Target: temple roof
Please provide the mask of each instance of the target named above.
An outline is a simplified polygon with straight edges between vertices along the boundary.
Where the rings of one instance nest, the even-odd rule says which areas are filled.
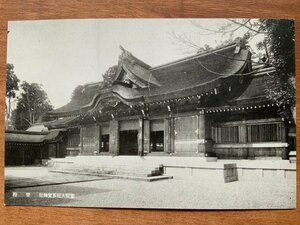
[[[252,70],[255,72],[249,84],[240,95],[237,96],[231,101],[236,103],[237,104],[246,104],[250,102],[253,103],[251,104],[258,103],[268,101],[265,91],[267,87],[266,86],[266,77],[263,75],[273,73],[276,71],[274,67],[262,66],[255,68]]]
[[[154,78],[159,81],[160,85],[137,90],[127,87],[122,88],[122,92],[118,91],[121,88],[113,89],[114,92],[127,101],[131,102],[140,100],[142,95],[144,98],[144,102],[146,103],[154,101],[165,100],[174,97],[178,97],[184,95],[184,92],[188,91],[189,92],[195,90],[199,93],[209,91],[220,84],[222,79],[241,73],[247,68],[246,60],[250,59],[250,52],[246,49],[241,49],[239,54],[234,54],[236,46],[232,45],[222,52],[223,57],[220,57],[213,54],[205,55],[201,54],[175,63],[161,67],[153,68],[149,70]],[[234,58],[232,59],[227,59],[226,56]],[[128,96],[132,96],[129,99]]]
[[[78,118],[78,116],[70,116],[72,117],[68,117],[58,118],[54,120],[50,121],[44,123],[45,126],[51,129],[57,128],[68,127],[69,124]]]
[[[152,67],[133,56],[130,52],[122,48],[122,53],[119,59],[117,74],[111,88],[104,88],[96,83],[85,87],[82,99],[74,99],[66,105],[49,113],[53,117],[77,116],[90,110],[93,110],[100,106],[104,107],[108,98],[109,99],[115,98],[116,102],[120,101],[127,105],[144,104],[199,94],[204,94],[222,86],[225,83],[234,83],[234,80],[243,79],[246,77],[254,77],[261,69],[263,74],[266,69],[262,67],[252,70],[251,60],[251,53],[245,46],[238,43],[233,43],[226,46],[194,55],[166,64],[160,66]],[[260,93],[251,89],[255,87],[255,78],[252,84],[247,87],[245,91],[240,93],[233,98],[237,101],[241,101],[246,98],[252,98],[252,94],[258,94]],[[264,89],[256,88],[259,92]]]
[[[153,85],[160,86],[160,83],[152,75],[150,71],[150,66],[142,61],[138,59],[129,52],[126,50],[121,46],[120,46],[122,53],[119,58],[119,62],[117,74],[116,79],[116,81],[120,80],[121,76],[125,73],[127,74],[129,79],[134,83],[141,87],[147,87],[152,84]]]
[[[102,88],[103,86],[103,82],[94,82],[96,83],[87,84],[82,86],[81,92],[80,95],[75,98],[71,98],[71,101],[65,105],[51,112],[55,113],[53,114],[58,114],[66,112],[79,110],[83,107],[87,106],[92,102],[93,98],[99,94],[99,93],[103,92]]]

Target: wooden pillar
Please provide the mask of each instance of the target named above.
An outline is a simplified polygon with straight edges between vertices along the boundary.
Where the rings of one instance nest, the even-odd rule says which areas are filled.
[[[247,125],[245,123],[241,123],[243,124],[239,126],[239,143],[246,143],[247,141]]]
[[[244,120],[241,125],[239,127],[239,143],[247,143],[247,126]],[[253,150],[252,152],[250,148],[245,149],[241,154],[242,154],[242,158],[252,158],[253,156]]]
[[[289,129],[286,128],[290,126],[286,126],[284,122],[283,122],[279,125],[278,125],[278,129],[279,127],[281,128],[276,130],[278,131],[276,132],[282,132],[278,134],[277,134],[280,138],[283,143],[287,142],[288,141],[287,138],[287,134]],[[285,147],[282,149],[282,153],[281,155],[282,159],[288,159],[288,149],[289,148]]]
[[[99,153],[100,147],[100,126],[97,124],[95,124],[94,133],[95,137],[95,141],[94,154],[95,154]]]
[[[171,118],[170,119],[170,153],[174,153],[175,151],[175,118],[173,117]]]
[[[203,110],[202,109],[199,113],[198,118],[198,153],[203,154],[204,157],[206,152],[207,153],[212,152],[213,148],[212,133],[212,127],[210,118],[205,115],[205,111]]]
[[[143,150],[144,148],[143,133],[144,135],[144,122],[143,118],[142,118],[138,120],[138,154],[139,156],[143,156],[144,152]]]
[[[109,148],[109,152],[113,155],[118,155],[119,153],[119,122],[115,120],[111,120],[113,121],[110,121],[110,131]]]
[[[287,142],[287,138],[286,138],[288,131],[287,133],[287,129],[286,126],[284,122],[283,123],[282,121],[281,126],[279,124],[280,128],[282,129],[278,129],[281,131],[281,134],[278,135],[281,135],[281,141],[283,142]]]
[[[169,119],[164,119],[164,147],[165,145],[164,151],[167,153],[171,153],[171,139],[170,135],[171,125],[170,121],[172,121],[168,118]]]
[[[83,150],[83,127],[80,127],[80,150],[79,154],[82,154]]]
[[[144,130],[143,128],[144,136],[144,154],[146,153],[150,153],[150,121],[148,120],[144,120]]]
[[[98,128],[98,142],[99,144],[98,149],[98,153],[102,152],[101,151],[101,125],[99,125]]]
[[[25,151],[23,146],[22,149],[22,165],[25,165]]]
[[[199,112],[198,121],[198,138],[199,142],[198,147],[198,153],[203,153],[203,155],[206,151],[206,144],[205,146],[206,140],[206,134],[205,117],[204,110],[202,110]]]

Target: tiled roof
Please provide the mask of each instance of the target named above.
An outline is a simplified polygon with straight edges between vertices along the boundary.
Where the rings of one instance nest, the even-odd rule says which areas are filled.
[[[197,58],[195,58],[165,67],[151,70],[152,74],[159,82],[161,86],[157,86],[140,89],[138,91],[125,87],[122,89],[123,95],[119,92],[115,92],[128,101],[133,101],[135,97],[139,101],[142,95],[146,102],[164,100],[169,98],[181,96],[184,92],[188,92],[197,89],[197,92],[204,92],[209,91],[207,87],[212,88],[220,83],[222,79],[226,78],[235,74],[242,73],[245,68],[246,68],[247,64],[245,60],[249,59],[250,54],[247,49],[242,49],[239,54],[234,55],[235,46],[232,46],[221,53],[232,57],[237,60],[223,58],[213,55],[209,55]],[[215,73],[208,71],[208,69],[215,72]],[[133,96],[130,98],[125,98],[128,96]]]
[[[78,116],[73,116],[71,117],[65,117],[56,119],[52,121],[45,122],[44,125],[49,128],[51,129],[58,128],[67,127],[70,123],[78,118]]]
[[[124,59],[122,63],[122,67],[128,74],[129,75],[133,76],[132,79],[147,84],[147,86],[152,84],[157,86],[161,86],[160,85],[159,81],[155,78],[149,70],[136,63],[132,63],[129,61],[125,59]]]
[[[53,111],[55,113],[60,113],[77,110],[80,110],[80,108],[88,104],[92,101],[95,96],[102,92],[102,88],[103,86],[102,82],[95,82],[97,83],[93,83],[84,85],[81,94],[77,98],[73,98],[69,103]]]
[[[103,89],[96,85],[92,86],[84,97],[82,101],[72,101],[65,106],[51,112],[49,114],[56,117],[71,116],[75,116],[93,109],[98,105],[105,104],[105,99],[113,98],[129,105],[143,103],[148,103],[191,95],[199,94],[212,91],[213,89],[222,85],[225,80],[239,79],[241,77],[252,76],[260,70],[264,73],[265,68],[258,67],[253,71],[251,71],[251,54],[248,49],[244,46],[237,48],[237,44],[232,44],[221,48],[201,53],[163,65],[155,67],[151,67],[136,58],[130,53],[124,50],[120,58],[119,67],[118,71],[120,72],[123,66],[130,71],[130,75],[133,76],[132,81],[141,82],[147,86],[145,87],[131,88],[118,82],[114,83],[111,89]],[[248,95],[246,91],[244,95],[240,95],[240,99]],[[65,122],[61,120],[57,122],[60,124]]]
[[[54,141],[59,135],[62,130],[52,130],[54,131],[46,132],[40,132],[20,131],[5,131],[5,142],[8,143],[19,143],[36,144],[40,144],[45,142]]]
[[[264,66],[260,66],[255,69],[255,72],[249,84],[240,95],[235,97],[234,100],[236,103],[241,104],[251,101],[253,103],[263,102],[268,100],[266,97],[265,91],[267,87],[266,86],[266,78],[264,75],[270,73],[268,74],[276,72],[274,67]]]

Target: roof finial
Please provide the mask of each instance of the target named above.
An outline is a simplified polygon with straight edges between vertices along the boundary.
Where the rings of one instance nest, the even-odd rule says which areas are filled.
[[[247,39],[243,37],[237,37],[236,39],[235,37],[234,43],[235,41],[236,45],[240,46],[241,48],[245,48],[247,43]]]
[[[119,46],[122,51],[125,52],[127,51],[122,47],[124,46],[121,45]]]
[[[119,46],[122,51],[122,54],[120,56],[121,61],[122,59],[127,58],[131,59],[132,58],[132,54],[124,48],[122,47],[124,46],[119,45],[121,46]]]

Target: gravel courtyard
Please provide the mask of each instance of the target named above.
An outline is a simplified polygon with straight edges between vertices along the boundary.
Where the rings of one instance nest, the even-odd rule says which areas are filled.
[[[94,179],[88,176],[81,177],[76,175],[49,173],[46,168],[24,167],[15,168],[9,167],[5,169],[6,183],[13,179],[16,181],[26,178],[40,181],[47,179],[46,183],[40,182],[36,182],[37,186],[31,185],[24,185],[19,189],[17,184],[6,190],[6,198],[5,200],[7,205],[36,205],[59,206],[92,207],[142,208],[165,208],[176,209],[180,208],[191,209],[251,209],[282,208],[295,208],[296,204],[296,185],[292,183],[266,182],[254,181],[240,181],[228,183],[218,182],[201,182],[201,180],[191,179],[173,179],[150,182],[119,179],[109,179],[98,177],[93,177]],[[59,180],[60,184],[50,184],[52,179],[53,182]],[[37,172],[33,178],[33,171]],[[31,195],[26,197],[26,193]],[[59,193],[59,197],[55,196]]]

